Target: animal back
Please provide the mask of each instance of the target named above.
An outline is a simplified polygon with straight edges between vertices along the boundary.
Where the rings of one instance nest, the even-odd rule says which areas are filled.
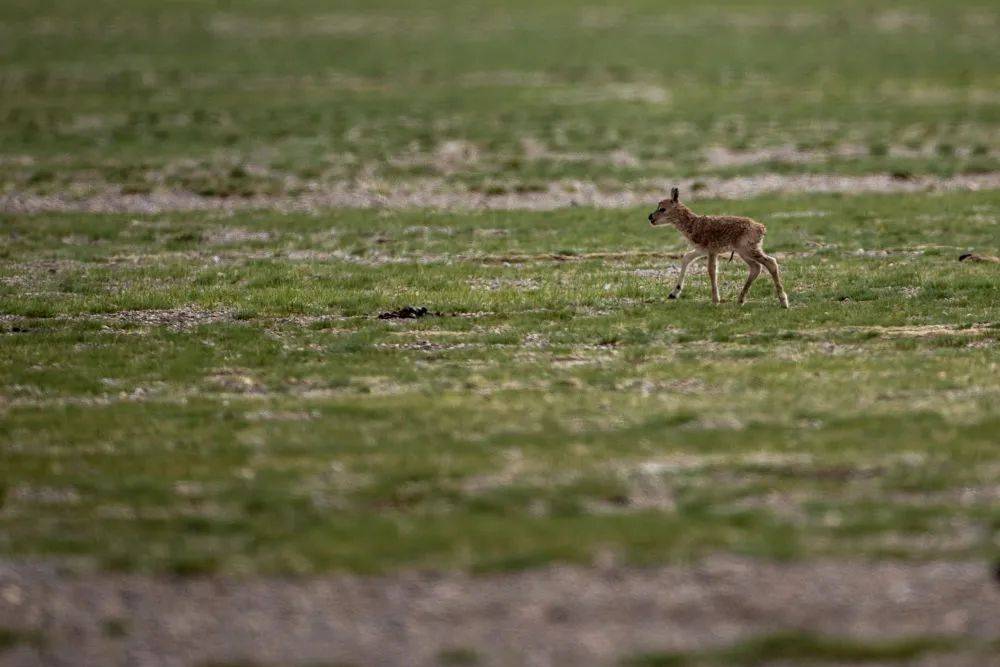
[[[728,249],[740,245],[759,242],[763,237],[766,230],[762,224],[748,218],[733,216],[706,216],[696,225],[692,226],[687,235],[690,241],[700,247],[716,250]]]

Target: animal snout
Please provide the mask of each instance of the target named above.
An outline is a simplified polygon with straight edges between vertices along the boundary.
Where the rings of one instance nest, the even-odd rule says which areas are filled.
[[[653,222],[653,215],[652,213],[648,215],[648,218],[649,222]]]

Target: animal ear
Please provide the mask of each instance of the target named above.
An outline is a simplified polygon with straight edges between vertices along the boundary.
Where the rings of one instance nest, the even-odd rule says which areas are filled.
[[[675,187],[671,189],[671,199],[673,202],[677,202],[679,198],[679,189]]]

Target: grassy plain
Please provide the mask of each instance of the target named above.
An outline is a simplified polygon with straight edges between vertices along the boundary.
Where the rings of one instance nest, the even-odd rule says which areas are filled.
[[[527,0],[2,1],[0,8],[0,663],[34,654],[42,664],[104,664],[120,653],[188,664],[307,663],[343,658],[343,664],[606,664],[621,659],[643,665],[838,663],[985,665],[997,644],[988,567],[1000,554],[999,264],[956,262],[963,251],[1000,255],[1000,13],[993,2],[768,0],[591,3]],[[732,303],[746,271],[739,262],[721,265],[725,304],[711,306],[701,265],[678,302],[665,300],[684,247],[674,230],[649,228],[639,205],[679,182],[697,211],[749,214],[768,224],[767,248],[780,260],[793,308],[781,311],[763,277],[743,309]],[[404,305],[429,309],[421,319],[378,319]],[[513,655],[497,628],[526,640]],[[434,582],[409,579],[413,571],[439,571]]]
[[[783,266],[793,309],[779,310],[769,282],[758,280],[744,309],[732,303],[746,270],[739,262],[722,265],[725,305],[711,306],[701,266],[678,302],[665,301],[682,246],[675,231],[649,228],[641,211],[475,212],[335,211],[319,215],[259,213],[135,216],[39,215],[4,220],[2,347],[4,547],[9,553],[90,554],[121,567],[250,571],[378,570],[408,565],[505,569],[556,560],[590,561],[610,552],[635,563],[683,559],[719,550],[782,557],[822,554],[878,554],[912,558],[985,555],[997,548],[997,340],[1000,329],[996,265],[959,263],[956,256],[971,246],[993,252],[1000,195],[989,192],[955,195],[763,198],[742,202],[740,210],[770,222],[768,246]],[[378,314],[406,305],[426,306],[433,314],[420,319],[380,320]],[[704,211],[732,210],[734,202],[711,202]]]

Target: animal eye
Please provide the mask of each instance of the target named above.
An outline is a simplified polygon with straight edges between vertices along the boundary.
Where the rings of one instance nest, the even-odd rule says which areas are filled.
[[[661,212],[661,213],[665,211],[665,208],[661,208],[663,207],[659,208],[657,212]]]

